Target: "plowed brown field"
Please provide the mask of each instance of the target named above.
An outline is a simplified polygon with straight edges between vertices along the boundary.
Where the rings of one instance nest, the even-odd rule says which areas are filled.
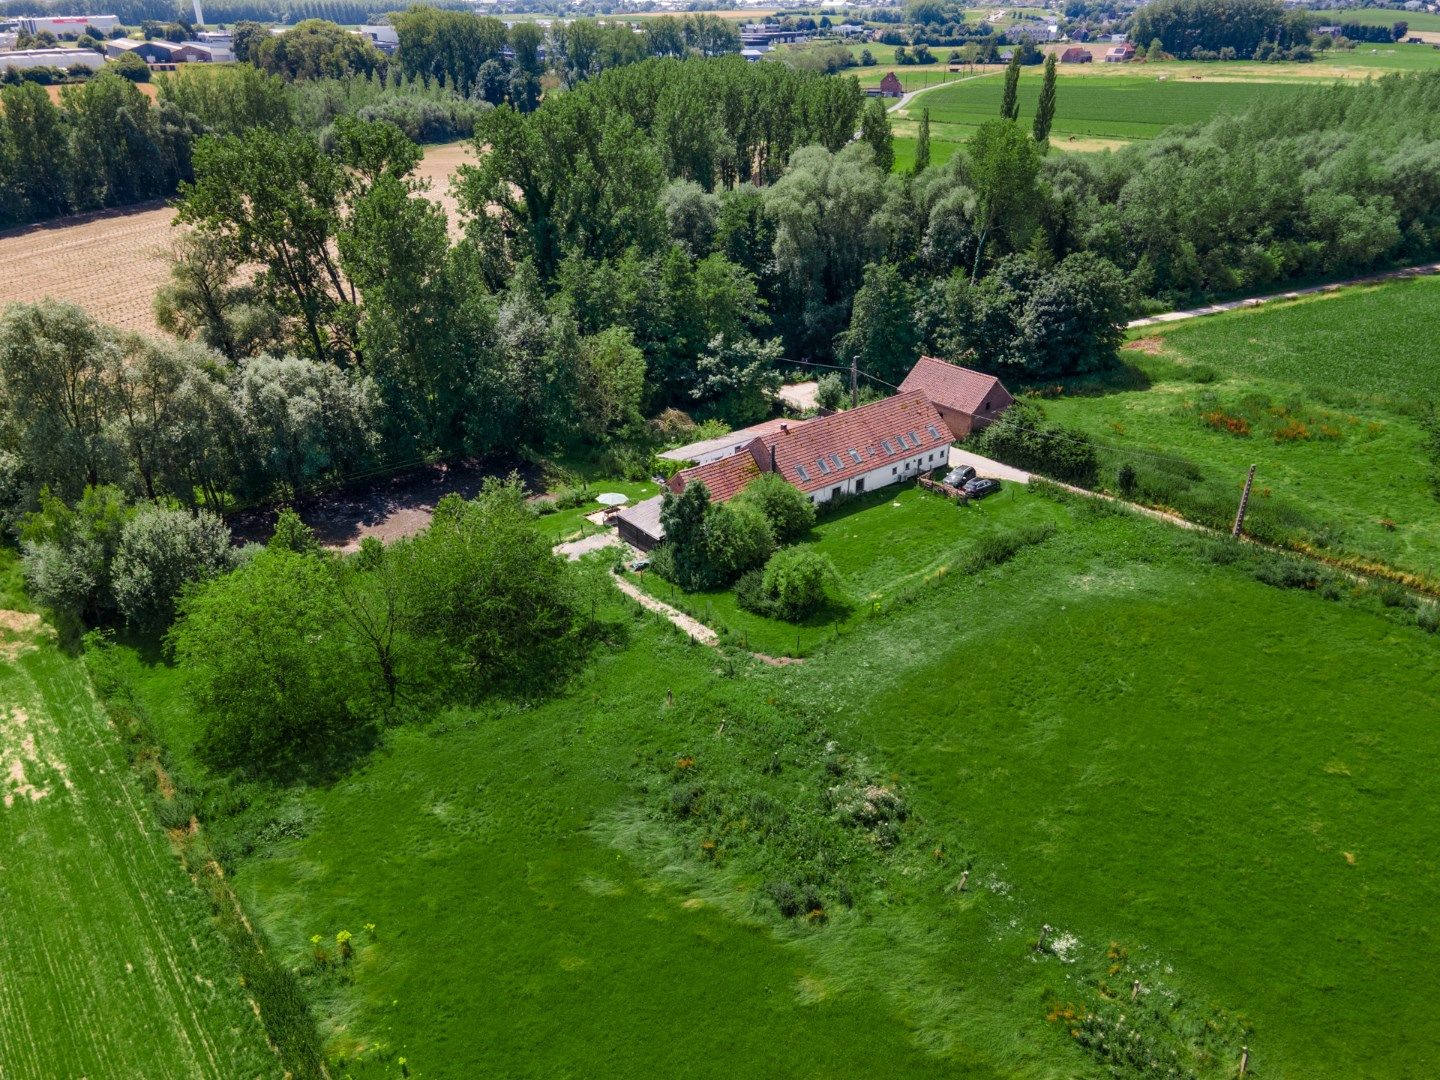
[[[165,282],[167,270],[162,253],[170,241],[175,213],[169,206],[153,205],[77,216],[0,233],[0,306],[13,301],[33,301],[48,297],[75,302],[111,326],[146,333],[158,333],[151,304],[156,291]],[[432,148],[426,154],[418,174],[431,183],[431,195],[445,208],[454,233],[458,225],[455,205],[448,192],[449,178],[459,164],[473,159],[469,145],[456,143]]]

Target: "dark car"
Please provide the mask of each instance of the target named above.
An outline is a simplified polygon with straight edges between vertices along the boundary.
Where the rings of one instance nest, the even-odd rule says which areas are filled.
[[[963,484],[962,490],[968,498],[978,499],[1001,490],[1001,485],[999,481],[988,478],[975,477]]]
[[[976,478],[976,471],[973,467],[966,465],[960,465],[948,472],[943,479],[944,483],[951,486],[959,487]]]

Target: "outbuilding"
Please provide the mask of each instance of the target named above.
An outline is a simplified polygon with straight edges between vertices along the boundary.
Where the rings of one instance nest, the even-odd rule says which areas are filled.
[[[1076,46],[1071,46],[1062,52],[1059,59],[1060,63],[1093,63],[1093,54],[1086,49]]]
[[[998,378],[933,357],[921,356],[901,384],[901,391],[920,391],[932,402],[956,440],[962,440],[995,420],[1014,400]]]

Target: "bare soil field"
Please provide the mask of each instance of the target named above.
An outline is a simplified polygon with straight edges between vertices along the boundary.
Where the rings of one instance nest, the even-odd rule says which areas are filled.
[[[152,203],[144,206],[98,212],[0,232],[0,305],[16,301],[34,301],[47,297],[75,302],[109,325],[146,334],[158,333],[152,309],[153,296],[166,279],[166,265],[162,253],[170,241],[174,209]],[[455,204],[448,191],[449,177],[458,165],[473,158],[468,143],[437,146],[427,152],[418,173],[431,184],[430,194],[447,210],[453,232],[459,231]]]

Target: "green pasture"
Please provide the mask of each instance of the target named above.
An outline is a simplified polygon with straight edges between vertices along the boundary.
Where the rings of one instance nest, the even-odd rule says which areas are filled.
[[[1202,122],[1222,112],[1236,112],[1258,100],[1279,98],[1297,92],[1295,83],[1192,81],[1170,78],[1086,75],[1073,77],[1063,68],[1057,83],[1057,104],[1051,138],[1058,147],[1069,137],[1131,140],[1152,138],[1168,126]],[[998,116],[1003,92],[1003,78],[986,77],[935,90],[907,104],[901,113],[916,121],[923,106],[930,109],[933,138],[964,141],[979,125]],[[1033,118],[1042,82],[1037,70],[1024,73],[1019,84],[1020,121],[1028,125]]]
[[[1087,431],[1121,452],[1108,456],[1111,468],[1128,459],[1144,467],[1146,453],[1178,454],[1237,486],[1249,464],[1257,464],[1256,488],[1261,505],[1270,498],[1292,500],[1329,529],[1328,550],[1438,579],[1440,575],[1440,504],[1433,489],[1423,420],[1440,387],[1440,354],[1425,345],[1440,333],[1440,279],[1428,278],[1358,288],[1140,331],[1143,347],[1122,353],[1147,388],[1063,395],[1043,404],[1051,418]],[[1233,430],[1226,417],[1245,421],[1249,434]]]
[[[546,701],[454,710],[393,732],[367,761],[326,787],[258,792],[209,826],[218,835],[249,832],[231,875],[252,917],[304,983],[325,1026],[337,1076],[415,1076],[1106,1077],[1106,1053],[1082,1047],[1069,1015],[1120,1012],[1157,1055],[1182,1045],[1197,1076],[1233,1077],[1243,1039],[1257,1077],[1428,1077],[1440,1060],[1440,1023],[1423,991],[1440,955],[1427,915],[1440,900],[1438,799],[1417,765],[1440,752],[1430,706],[1440,688],[1440,640],[1416,627],[1414,615],[1343,587],[1334,597],[1259,584],[1242,549],[1217,550],[1171,526],[1020,493],[991,501],[983,524],[1023,512],[1057,522],[1056,534],[978,572],[924,573],[970,544],[970,513],[912,491],[827,522],[837,557],[904,562],[924,583],[796,665],[780,668],[692,644],[670,626],[614,597],[607,643]],[[195,732],[172,670],[135,656],[130,670],[180,769],[208,785],[189,753]],[[860,782],[898,793],[908,811],[884,844],[836,817],[833,793]],[[785,919],[770,898],[775,883],[801,865],[826,868],[823,915]],[[355,933],[355,961],[317,969],[309,939],[345,929]],[[1132,978],[1145,996],[1129,1006]]]
[[[277,1077],[282,1073],[236,976],[226,946],[210,920],[209,908],[172,853],[114,730],[96,701],[81,661],[61,650],[49,630],[16,616],[25,605],[13,551],[0,551],[0,724],[0,1049],[0,1074],[11,1080],[41,1080],[52,1077]]]
[[[1414,12],[1391,8],[1351,8],[1318,10],[1313,13],[1319,18],[1337,24],[1351,23],[1366,26],[1390,27],[1399,22],[1406,22],[1410,31],[1440,31],[1440,15],[1421,11]]]

